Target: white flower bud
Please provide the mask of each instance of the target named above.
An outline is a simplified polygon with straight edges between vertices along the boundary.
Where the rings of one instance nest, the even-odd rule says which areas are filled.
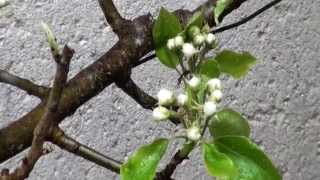
[[[187,80],[188,85],[194,90],[196,90],[200,87],[201,81],[201,79],[196,76],[193,76],[188,82]]]
[[[200,129],[198,127],[194,126],[193,126],[187,129],[187,136],[190,140],[195,141],[199,140],[201,137]]]
[[[175,40],[173,39],[169,39],[167,42],[167,46],[169,50],[173,50],[171,49],[175,48],[176,44],[175,45]]]
[[[171,105],[174,101],[175,100],[173,92],[170,91],[166,89],[161,89],[158,93],[157,95],[158,99],[159,105]]]
[[[199,34],[200,35],[196,35],[194,38],[194,42],[196,45],[200,45],[204,43],[206,39],[205,38],[203,35]]]
[[[222,99],[223,95],[222,91],[220,90],[215,90],[211,93],[210,97],[210,101],[211,100],[215,102],[218,102]]]
[[[216,41],[216,36],[214,34],[210,33],[209,33],[206,38],[206,42],[211,45],[212,44]]]
[[[184,44],[184,40],[182,36],[176,36],[174,40],[176,42],[174,42],[176,47],[180,47]]]
[[[182,106],[186,105],[186,104],[188,100],[188,96],[184,94],[180,94],[177,98],[177,102],[178,106]]]
[[[184,55],[188,58],[192,57],[196,52],[197,54],[197,51],[191,43],[185,43],[184,45],[183,43],[182,51]]]
[[[213,91],[218,89],[222,89],[222,87],[221,80],[216,78],[212,79],[210,79],[207,83],[207,85],[209,89],[210,92],[214,92]]]
[[[164,107],[160,106],[158,107],[153,110],[153,115],[152,113],[154,120],[160,121],[168,119],[170,116],[170,111]]]
[[[208,117],[212,115],[217,111],[217,107],[215,103],[210,101],[209,101],[205,103],[203,109],[205,116]]]
[[[0,7],[2,7],[6,6],[9,2],[6,0],[0,0]]]

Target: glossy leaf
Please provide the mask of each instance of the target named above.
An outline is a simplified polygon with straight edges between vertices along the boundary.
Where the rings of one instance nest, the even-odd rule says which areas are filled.
[[[278,171],[274,166],[271,161],[264,153],[264,152],[259,149],[258,146],[251,142],[248,138],[244,137],[236,136],[225,136],[215,140],[215,144],[219,151],[219,152],[223,153],[233,160],[233,162],[238,169],[239,173],[236,177],[230,178],[230,180],[281,180],[281,177]]]
[[[254,65],[256,61],[256,58],[251,55],[251,54],[247,52],[239,53],[234,52],[230,50],[224,50],[220,52],[219,52],[215,58],[218,62],[220,71],[230,75],[238,79],[247,74],[247,73],[253,64]]]
[[[209,126],[210,133],[216,138],[226,136],[232,135],[237,136],[242,136],[249,137],[250,135],[250,127],[248,121],[239,113],[231,109],[227,108],[216,113],[216,114],[211,120]]]
[[[216,24],[219,24],[219,18],[220,16],[227,7],[231,4],[233,0],[218,0],[216,3],[216,5],[214,9],[214,13],[215,19]]]
[[[199,66],[199,73],[208,77],[209,78],[218,78],[220,74],[220,72],[218,64],[216,61],[212,60],[208,59],[210,60],[208,60],[204,63]]]
[[[177,17],[173,14],[163,8],[160,11],[159,17],[157,19],[153,27],[153,38],[157,57],[159,58],[160,62],[170,68],[175,68],[176,66],[179,62],[178,55],[174,52],[169,50],[166,45],[168,40],[171,38],[175,37],[178,33],[182,31],[182,27]]]
[[[236,177],[238,174],[238,170],[231,159],[226,155],[218,151],[218,150],[214,144],[203,143],[202,148],[203,157],[206,168],[209,175],[221,178],[222,179],[226,179],[232,177]]]
[[[126,163],[122,165],[120,170],[121,180],[152,180],[155,176],[157,167],[160,160],[164,154],[167,148],[168,144],[168,140],[166,139],[160,139],[156,140],[152,143],[148,145],[143,146],[136,151],[129,159]]]

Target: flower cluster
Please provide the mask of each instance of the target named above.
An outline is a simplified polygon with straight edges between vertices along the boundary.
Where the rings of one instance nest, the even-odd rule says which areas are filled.
[[[182,49],[181,50],[185,57],[189,58],[193,56],[197,53],[201,51],[199,50],[204,47],[213,47],[216,43],[216,39],[215,35],[211,33],[207,33],[206,31],[202,32],[201,31],[198,27],[195,26],[190,28],[189,32],[189,36],[191,37],[188,42],[184,42],[186,38],[181,35],[175,36],[177,37],[172,38],[167,41],[167,47],[169,50],[180,49]]]
[[[221,82],[219,79],[215,78],[205,81],[201,76],[193,75],[190,79],[186,81],[186,91],[176,96],[172,91],[166,89],[162,89],[158,92],[157,97],[159,106],[153,110],[153,118],[158,121],[166,120],[173,117],[177,118],[185,125],[186,131],[186,137],[193,141],[198,141],[201,137],[201,126],[207,119],[214,115],[217,111],[217,105],[221,100],[223,95]],[[204,93],[204,103],[200,104],[198,100],[194,95],[198,93],[201,89],[201,84],[205,82]],[[189,90],[189,93],[187,89],[191,89],[191,93]]]

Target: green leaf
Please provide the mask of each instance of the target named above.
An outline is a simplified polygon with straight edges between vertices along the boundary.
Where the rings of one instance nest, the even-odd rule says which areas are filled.
[[[281,176],[278,171],[274,166],[271,161],[264,153],[264,152],[259,149],[258,146],[251,142],[248,138],[244,137],[236,136],[225,136],[215,140],[215,144],[219,151],[219,152],[223,153],[233,160],[233,162],[238,169],[239,173],[237,177],[230,178],[230,180],[282,180]]]
[[[206,63],[201,64],[198,68],[199,68],[199,73],[208,77],[209,78],[218,78],[220,74],[220,72],[218,64],[216,61],[210,59],[205,62]]]
[[[238,175],[238,170],[231,159],[226,155],[218,151],[218,150],[214,144],[203,143],[202,148],[203,157],[205,165],[209,175],[221,178],[222,179],[227,179],[230,177],[234,177]]]
[[[203,16],[203,11],[197,11],[197,12],[193,14],[193,15],[189,20],[185,28],[185,32],[184,30],[185,34],[186,32],[185,36],[187,39],[188,40],[192,40],[193,34],[192,30],[191,29],[196,27],[199,28],[200,31],[201,29],[202,28],[205,21],[204,14]]]
[[[230,75],[237,79],[241,78],[243,76],[248,72],[252,65],[254,65],[256,61],[256,58],[251,55],[251,54],[247,52],[239,53],[234,52],[230,50],[224,50],[220,52],[219,52],[215,58],[217,61],[219,65],[220,71]]]
[[[157,49],[156,50],[156,54],[162,64],[166,65],[167,67],[172,68],[174,69],[179,63],[179,56],[175,53],[174,52],[169,50],[166,46],[162,46],[164,47],[161,47]]]
[[[176,16],[165,9],[163,8],[161,8],[159,16],[155,22],[155,23],[153,27],[153,38],[156,48],[159,47],[165,46],[167,44],[167,40],[174,37],[180,32],[182,31],[182,27],[177,17]]]
[[[178,33],[182,31],[182,27],[177,17],[173,14],[163,8],[160,11],[159,17],[157,19],[153,27],[153,38],[157,57],[159,58],[160,62],[170,68],[175,68],[176,66],[179,62],[178,55],[174,52],[169,50],[166,46],[168,39],[175,37]]]
[[[215,19],[216,24],[219,24],[219,18],[220,16],[227,7],[231,4],[233,0],[218,0],[216,3],[216,5],[214,9],[214,13]]]
[[[242,136],[249,137],[250,135],[250,127],[248,122],[245,118],[241,116],[241,114],[231,109],[227,108],[216,113],[211,120],[209,127],[210,132],[215,138],[232,135],[237,136]]]
[[[206,95],[207,93],[207,81],[210,79],[206,76],[202,76],[204,75],[200,76],[201,78],[201,82],[200,87],[197,93],[197,102],[200,104],[204,104]]]
[[[168,144],[168,140],[166,139],[160,139],[156,140],[152,143],[148,145],[143,146],[136,151],[129,159],[126,163],[122,165],[120,170],[121,180],[151,180],[155,177],[157,166],[160,160],[164,154],[167,148]]]

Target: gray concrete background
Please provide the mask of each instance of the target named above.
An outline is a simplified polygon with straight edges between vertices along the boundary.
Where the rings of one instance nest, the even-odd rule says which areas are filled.
[[[236,29],[219,35],[222,48],[251,51],[259,60],[259,64],[253,68],[247,77],[239,81],[225,78],[224,83],[226,96],[223,103],[244,113],[250,120],[253,132],[252,138],[263,147],[283,173],[285,180],[320,180],[320,82],[320,14],[320,1],[314,0],[284,0],[283,2],[252,21]],[[96,0],[86,0],[73,1],[65,0],[11,0],[10,5],[0,9],[0,68],[43,85],[49,85],[53,77],[54,68],[44,36],[39,27],[41,20],[51,25],[61,43],[67,42],[77,51],[71,67],[71,77],[95,60],[114,44],[117,39],[105,21]],[[152,141],[156,136],[169,136],[174,127],[165,123],[157,124],[151,120],[149,111],[144,110],[116,87],[112,85],[76,111],[75,115],[67,119],[61,124],[67,133],[81,142],[121,161],[143,143]],[[118,175],[91,163],[55,148],[54,152],[42,158],[31,175],[30,179],[38,180],[48,179],[71,180],[75,179],[82,180],[119,179]],[[0,127],[4,127],[33,108],[40,101],[13,87],[0,84]],[[116,3],[124,17],[131,18],[150,12],[155,16],[162,6],[173,10],[180,8],[195,8],[202,0],[117,0]],[[156,61],[152,61],[134,70],[133,78],[145,90],[154,96],[161,87],[174,88],[177,75],[162,66]],[[180,165],[175,175],[178,180],[211,179],[206,174],[199,155],[194,151],[190,160]],[[226,18],[224,24],[235,21],[263,5],[268,0],[258,1],[251,0]],[[14,168],[24,153],[0,165],[0,168],[7,167]],[[170,146],[169,154],[175,151],[178,142]],[[167,156],[161,166],[168,160]]]

